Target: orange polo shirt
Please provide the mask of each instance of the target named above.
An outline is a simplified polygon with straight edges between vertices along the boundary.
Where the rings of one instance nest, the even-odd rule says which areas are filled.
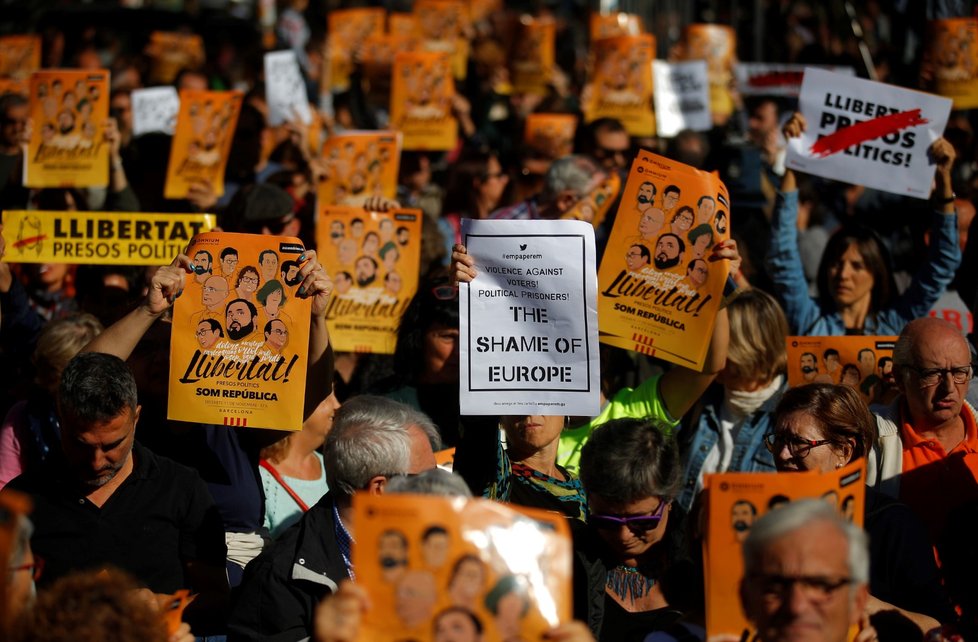
[[[936,544],[946,524],[951,511],[964,504],[978,500],[978,427],[972,414],[966,407],[962,407],[961,416],[965,425],[965,439],[949,452],[945,451],[940,442],[920,437],[906,420],[908,413],[906,407],[901,406],[903,461],[903,471],[900,483],[900,500],[909,505],[924,522],[928,529],[932,544]]]

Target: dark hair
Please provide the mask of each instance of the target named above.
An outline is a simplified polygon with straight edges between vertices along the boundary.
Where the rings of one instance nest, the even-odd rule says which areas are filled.
[[[258,263],[261,264],[265,255],[269,254],[274,255],[278,262],[278,257],[274,250],[266,249],[261,252],[258,256]]]
[[[27,105],[29,104],[28,98],[22,94],[11,91],[8,91],[0,95],[0,116],[6,116],[7,111],[12,108]]]
[[[212,255],[209,251],[205,250],[198,250],[194,252],[194,257],[195,257],[200,254],[203,254],[207,256],[209,264],[213,264],[213,259]]]
[[[684,212],[688,211],[695,222],[695,213],[692,207],[685,205],[679,208],[673,216],[670,222],[675,223],[680,215]]]
[[[893,359],[888,356],[884,356],[879,359],[877,363],[877,367],[881,368],[883,367],[888,363],[893,363]]]
[[[841,378],[844,378],[847,372],[851,371],[856,373],[858,379],[862,377],[860,368],[856,364],[848,363],[843,366],[841,373]]]
[[[288,327],[283,320],[275,318],[277,319],[272,319],[268,321],[265,325],[263,329],[263,334],[270,334],[272,329],[272,322],[278,321],[284,325],[285,325],[287,330]]]
[[[732,508],[737,506],[744,505],[749,507],[753,515],[757,516],[757,509],[755,505],[750,501],[743,499],[734,502]]]
[[[260,304],[265,305],[268,297],[276,291],[280,291],[282,294],[282,299],[279,305],[283,305],[287,300],[285,290],[282,284],[277,279],[273,279],[268,281],[256,292],[255,296]]]
[[[229,246],[223,249],[220,254],[220,259],[222,260],[231,255],[238,256],[238,251],[234,248]]]
[[[257,309],[254,304],[246,299],[240,298],[236,298],[226,304],[225,309],[225,314],[234,303],[240,302],[244,303],[248,308],[253,318],[257,316]]]
[[[479,565],[485,576],[485,564],[479,556],[471,553],[467,553],[462,555],[456,559],[452,567],[448,582],[448,586],[451,586],[462,565],[467,562],[474,562]]]
[[[126,363],[116,356],[95,352],[87,352],[75,356],[68,364],[63,372],[58,392],[58,408],[64,425],[66,415],[82,425],[89,425],[110,420],[119,416],[126,408],[135,413],[138,401],[138,392],[134,376]]]
[[[850,246],[854,244],[862,259],[864,264],[874,278],[871,292],[870,313],[874,313],[887,307],[897,290],[891,268],[891,262],[888,250],[876,232],[865,226],[858,224],[850,224],[834,233],[830,238],[823,253],[817,272],[818,303],[823,309],[835,310],[836,306],[829,282],[829,271],[835,265]]]
[[[790,502],[791,498],[783,494],[775,494],[769,498],[767,504],[767,508],[769,511],[776,507],[777,505]]]
[[[664,195],[671,193],[681,194],[680,188],[676,185],[670,183],[663,191]]]
[[[427,528],[423,531],[422,537],[422,541],[427,540],[431,536],[440,534],[444,535],[448,535],[447,529],[438,525],[434,525]]]
[[[361,247],[366,244],[366,240],[372,236],[376,238],[379,244],[379,236],[376,232],[372,231],[370,231],[365,234],[363,238],[363,242],[361,245]]]
[[[875,361],[875,353],[872,349],[867,347],[868,348],[863,348],[858,351],[857,354],[857,360],[861,358],[861,356],[864,352],[868,352],[873,355]]]
[[[420,283],[416,294],[411,300],[402,317],[399,326],[393,361],[395,372],[409,382],[415,382],[424,368],[424,336],[435,324],[451,328],[459,328],[458,297],[440,298],[436,293],[451,287],[451,281],[446,277],[437,277]]]
[[[211,331],[215,331],[219,332],[221,337],[225,336],[224,335],[223,329],[219,321],[216,320],[216,319],[204,317],[198,324],[203,323],[207,323],[210,327]]]
[[[825,439],[830,440],[832,446],[840,450],[851,441],[854,443],[850,462],[866,456],[875,444],[877,432],[876,421],[861,396],[851,387],[844,385],[814,383],[789,389],[784,393],[775,410],[774,421],[774,431],[778,432],[787,416],[796,412],[801,412],[812,419],[818,424]]]
[[[712,196],[706,195],[702,195],[697,201],[697,208],[701,205],[704,200],[709,200],[715,204],[715,200]]]
[[[827,348],[823,353],[823,359],[828,359],[829,356],[834,356],[837,358],[840,356],[838,350],[831,348]]]
[[[697,239],[702,236],[708,236],[712,244],[713,237],[713,231],[709,224],[703,223],[693,228],[688,232],[687,237],[691,244],[695,244]]]
[[[635,247],[639,248],[641,256],[647,260],[651,260],[651,253],[648,247],[642,244],[637,243],[630,246],[631,247]]]
[[[489,592],[484,597],[485,608],[495,615],[498,613],[498,605],[503,596],[511,593],[515,593],[521,598],[522,602],[521,617],[526,615],[530,607],[530,603],[525,579],[519,576],[510,574],[500,578]]]
[[[673,499],[679,490],[682,470],[675,438],[666,434],[667,427],[656,422],[636,419],[615,419],[604,424],[594,431],[582,450],[580,462],[580,479],[589,497],[595,495],[612,502],[625,504],[653,497]]]
[[[465,217],[471,217],[476,216],[476,201],[478,194],[474,187],[474,181],[484,182],[488,175],[490,159],[496,157],[494,153],[480,149],[475,151],[470,149],[464,152],[458,161],[452,164],[447,181],[447,185],[443,200],[442,213],[457,213]]]
[[[239,270],[236,280],[235,284],[235,288],[239,287],[242,279],[247,272],[252,272],[256,278],[261,279],[261,276],[258,270],[254,267],[249,265],[244,267]]]
[[[666,237],[672,237],[676,239],[679,247],[679,252],[681,253],[685,252],[686,247],[684,241],[680,236],[676,234],[671,232],[666,233],[662,234],[657,238],[657,243]]]
[[[817,364],[818,362],[818,356],[811,352],[805,352],[801,354],[802,358],[806,356],[811,356],[815,363]]]
[[[298,268],[299,266],[298,262],[294,260],[287,260],[282,262],[280,266],[280,271],[284,279],[289,271],[288,270],[294,267]]]
[[[648,180],[642,182],[639,187],[640,189],[646,185],[648,185],[652,188],[653,196],[654,196],[658,193],[658,189],[657,188],[653,182]]]

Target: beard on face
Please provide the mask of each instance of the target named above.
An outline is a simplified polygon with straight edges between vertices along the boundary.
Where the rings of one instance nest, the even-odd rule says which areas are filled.
[[[235,321],[230,324],[227,329],[228,337],[233,340],[238,340],[252,334],[254,330],[254,322],[252,321],[245,325],[240,324],[239,322]]]
[[[680,258],[678,255],[674,258],[670,259],[663,253],[661,253],[655,257],[654,262],[656,268],[660,270],[665,270],[673,267],[679,264]]]
[[[372,275],[368,276],[358,276],[356,280],[359,287],[366,287],[372,284],[376,280],[376,275]]]

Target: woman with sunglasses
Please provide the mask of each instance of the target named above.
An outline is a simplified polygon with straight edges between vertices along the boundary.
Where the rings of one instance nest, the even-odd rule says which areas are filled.
[[[649,632],[670,630],[695,600],[682,585],[688,586],[693,567],[689,560],[684,526],[685,514],[674,500],[680,488],[682,470],[677,443],[668,433],[668,427],[653,422],[630,419],[611,420],[593,433],[581,452],[580,475],[588,500],[587,527],[575,527],[574,607],[576,619],[585,621],[599,641],[643,640]],[[675,581],[684,574],[685,582]]]
[[[894,616],[881,613],[895,611],[925,632],[943,623],[955,622],[956,618],[942,586],[926,531],[910,508],[867,487],[864,516],[864,528],[870,536],[870,599],[867,607],[881,640],[906,640],[905,634],[893,628]],[[811,384],[786,391],[775,411],[773,432],[764,439],[779,472],[832,471],[868,455],[876,439],[877,427],[875,418],[857,392],[848,385]]]

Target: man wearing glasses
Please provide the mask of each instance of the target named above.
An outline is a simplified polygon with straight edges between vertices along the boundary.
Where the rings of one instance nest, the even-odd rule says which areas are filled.
[[[754,523],[743,547],[745,573],[740,585],[740,596],[744,611],[757,629],[757,640],[762,642],[809,639],[827,642],[846,642],[850,627],[858,624],[868,601],[869,555],[867,538],[862,529],[846,522],[825,501],[810,499],[791,502],[776,511],[770,512]],[[876,639],[875,632],[864,630],[860,639]]]
[[[893,350],[894,371],[900,395],[894,403],[885,407],[874,407],[879,428],[879,444],[870,455],[866,482],[909,505],[928,526],[932,542],[937,544],[954,509],[978,500],[978,434],[975,411],[965,400],[972,374],[971,353],[965,339],[955,327],[946,321],[925,317],[911,322],[903,330]]]

